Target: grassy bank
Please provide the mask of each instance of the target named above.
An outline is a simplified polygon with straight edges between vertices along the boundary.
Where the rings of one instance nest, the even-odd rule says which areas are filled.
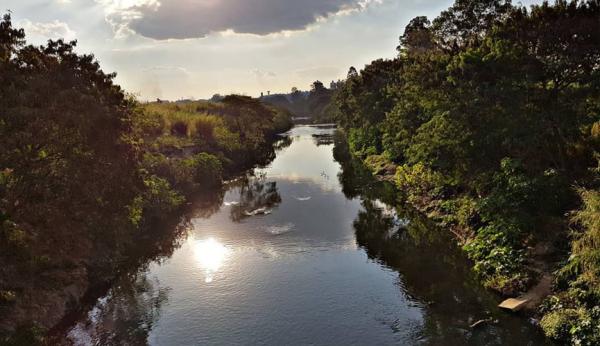
[[[75,54],[75,42],[51,41],[42,47],[26,46],[24,31],[13,27],[8,14],[0,23],[0,184],[0,344],[34,344],[43,340],[47,331],[78,306],[88,290],[95,285],[112,280],[122,267],[135,262],[141,241],[151,241],[157,226],[173,220],[196,193],[219,189],[223,180],[258,163],[265,162],[275,155],[271,145],[277,133],[291,127],[290,115],[284,111],[244,96],[227,96],[220,102],[154,103],[142,104],[127,95],[113,81],[115,74],[105,74],[92,56]],[[173,239],[177,230],[173,226],[173,234],[160,234],[161,239]]]

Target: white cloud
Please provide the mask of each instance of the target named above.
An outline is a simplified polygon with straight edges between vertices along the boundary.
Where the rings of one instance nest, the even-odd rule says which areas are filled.
[[[271,71],[265,71],[258,69],[253,69],[252,72],[252,74],[259,78],[272,77],[276,77],[276,73],[275,73]]]
[[[18,26],[22,27],[25,31],[27,36],[29,37],[33,36],[34,38],[43,39],[59,39],[72,40],[76,38],[76,32],[71,29],[67,23],[56,20],[49,22],[33,22],[29,20],[25,19],[18,23]]]
[[[190,76],[190,72],[185,68],[180,66],[174,66],[164,65],[162,66],[157,66],[147,67],[142,70],[144,72],[169,75],[176,74],[179,76],[183,75],[188,76]]]

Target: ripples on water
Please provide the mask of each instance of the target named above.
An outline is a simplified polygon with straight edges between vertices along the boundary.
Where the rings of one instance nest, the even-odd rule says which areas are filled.
[[[177,248],[168,258],[151,262],[122,277],[68,333],[67,340],[74,344],[183,345],[382,345],[391,344],[464,345],[534,345],[543,343],[538,333],[523,319],[496,310],[497,298],[482,289],[473,278],[463,257],[443,231],[438,230],[416,213],[392,207],[396,198],[392,188],[375,182],[359,163],[349,158],[342,141],[334,148],[334,129],[330,126],[297,126],[279,146],[276,159],[267,167],[255,170],[253,176],[231,182],[216,206],[198,208]],[[473,322],[490,316],[497,321],[475,330],[468,328]]]

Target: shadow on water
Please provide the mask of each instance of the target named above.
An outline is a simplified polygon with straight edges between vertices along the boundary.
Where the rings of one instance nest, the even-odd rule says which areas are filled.
[[[96,305],[88,314],[88,320],[93,323],[78,323],[69,333],[70,337],[77,340],[79,344],[92,345],[146,345],[150,332],[159,318],[162,305],[168,301],[168,288],[161,288],[156,280],[150,280],[141,270],[135,273],[124,275],[116,281],[107,295],[99,300]]]
[[[339,132],[335,134],[334,156],[343,168],[338,176],[346,198],[360,198],[362,207],[353,223],[357,244],[364,249],[370,258],[398,272],[400,288],[412,302],[423,308],[423,325],[416,330],[411,338],[418,344],[438,345],[550,345],[539,330],[529,323],[526,316],[512,315],[497,308],[498,297],[483,288],[472,272],[468,262],[448,232],[438,227],[417,211],[403,204],[391,183],[377,181],[361,162],[350,155],[347,144]],[[489,321],[476,328],[470,327],[479,320]]]

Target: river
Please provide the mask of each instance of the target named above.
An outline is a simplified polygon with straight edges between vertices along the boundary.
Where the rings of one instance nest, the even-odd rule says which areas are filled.
[[[334,128],[330,126],[295,126],[278,144],[275,159],[266,167],[255,169],[253,174],[228,183],[225,190],[211,203],[200,204],[180,226],[183,230],[161,254],[121,277],[66,333],[65,339],[76,345],[387,345],[544,345],[541,335],[526,317],[513,315],[496,309],[499,298],[481,287],[470,272],[467,262],[446,231],[437,228],[415,212],[392,207],[396,203],[393,189],[372,179],[357,162],[352,161],[341,147],[334,148]],[[482,318],[489,321],[474,329],[469,326]]]

